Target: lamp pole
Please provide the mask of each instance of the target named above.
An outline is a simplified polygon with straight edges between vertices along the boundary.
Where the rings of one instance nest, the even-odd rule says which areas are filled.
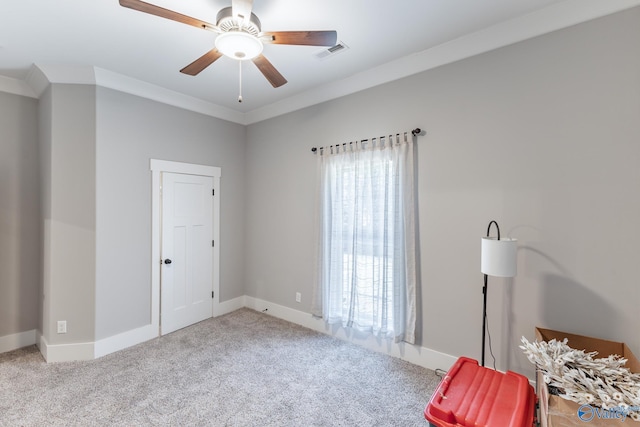
[[[482,334],[482,347],[481,362],[481,366],[485,367],[485,353],[486,331],[486,323],[487,317],[486,313],[487,303],[487,280],[488,276],[484,273],[484,284],[482,292],[483,292],[483,311]]]
[[[483,303],[482,336],[482,345],[481,362],[481,366],[485,366],[485,359],[486,337],[487,310],[487,293],[488,289],[487,285],[488,281],[488,275],[484,273],[484,283],[482,291],[483,293]],[[500,240],[500,230],[498,225],[496,221],[492,220],[489,224],[487,230],[487,237],[491,236],[490,235],[490,231],[492,224],[495,224],[497,231],[497,240]]]

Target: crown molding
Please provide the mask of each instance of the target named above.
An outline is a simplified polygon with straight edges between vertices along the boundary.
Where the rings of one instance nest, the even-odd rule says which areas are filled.
[[[79,84],[96,85],[96,80],[94,74],[94,67],[88,66],[73,66],[46,64],[34,64],[30,69],[25,79],[26,84],[30,87],[38,99],[51,84]]]
[[[45,64],[33,65],[25,81],[0,76],[0,91],[38,98],[51,83],[82,84],[94,84],[243,125],[252,124],[412,75],[532,38],[640,5],[640,0],[566,0],[537,11],[512,19],[434,47],[390,62],[335,82],[329,83],[248,112],[243,113],[107,70],[90,66],[79,67]]]
[[[97,85],[120,91],[184,109],[236,123],[240,124],[244,124],[244,113],[239,112],[193,97],[132,78],[103,69],[95,68],[96,82]]]
[[[119,91],[210,116],[240,124],[244,124],[244,114],[236,111],[142,81],[107,70],[91,66],[72,66],[48,64],[37,64],[32,66],[23,84],[27,87],[32,97],[40,97],[50,84],[79,84],[94,85]],[[0,85],[0,90],[4,89]]]
[[[568,0],[461,37],[415,54],[410,55],[354,75],[342,80],[330,83],[245,113],[245,124],[251,124],[354,93],[480,54],[591,20],[635,7],[640,5],[640,0],[620,0],[612,1],[590,0]]]
[[[23,80],[16,79],[0,75],[0,92],[3,92],[23,96],[33,98],[38,98],[38,97],[31,87]]]

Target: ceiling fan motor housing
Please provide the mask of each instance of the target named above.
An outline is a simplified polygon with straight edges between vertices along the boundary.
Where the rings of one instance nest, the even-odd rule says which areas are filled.
[[[220,10],[217,15],[216,20],[217,20],[216,24],[223,32],[236,31],[243,31],[257,37],[261,31],[261,22],[255,14],[251,13],[250,19],[248,23],[241,22],[233,17],[232,12],[232,7],[227,7]]]

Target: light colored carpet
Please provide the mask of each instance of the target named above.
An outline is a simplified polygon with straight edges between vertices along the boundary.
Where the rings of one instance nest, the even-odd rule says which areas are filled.
[[[232,313],[194,325],[173,333],[93,361],[46,364],[35,346],[0,354],[0,426],[350,426],[426,426],[423,410],[439,380],[434,372],[411,364],[249,309],[241,309]]]

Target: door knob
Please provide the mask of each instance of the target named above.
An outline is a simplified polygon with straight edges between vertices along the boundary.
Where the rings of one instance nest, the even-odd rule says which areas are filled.
[[[167,264],[171,264],[172,262],[172,260],[167,258],[167,259],[164,260],[164,263]]]

